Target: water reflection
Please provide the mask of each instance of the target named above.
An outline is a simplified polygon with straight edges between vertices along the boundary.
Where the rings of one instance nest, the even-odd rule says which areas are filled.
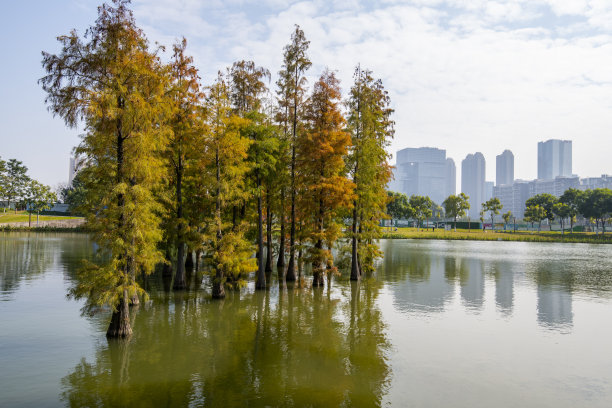
[[[60,264],[70,274],[74,273],[82,259],[89,257],[91,252],[87,235],[83,234],[64,234],[21,232],[0,232],[0,300],[10,300],[11,296],[23,282],[39,278],[54,265]]]
[[[377,306],[378,282],[370,281],[330,290],[274,290],[242,293],[228,292],[228,297],[221,301],[213,301],[203,292],[177,292],[167,296],[161,291],[154,295],[151,303],[142,306],[135,314],[134,335],[128,342],[108,341],[99,346],[94,361],[81,360],[71,373],[62,379],[62,401],[71,407],[92,406],[256,406],[301,405],[358,406],[379,406],[386,389],[390,372],[386,358],[388,347],[381,313]]]
[[[494,296],[497,313],[506,319],[512,315],[515,304],[515,287],[517,280],[523,285],[535,285],[537,300],[536,320],[543,328],[569,332],[573,324],[572,299],[574,293],[591,297],[610,297],[612,286],[611,264],[607,246],[530,244],[518,243],[423,241],[383,241],[385,256],[378,273],[391,287],[395,307],[405,313],[441,313],[449,308],[457,286],[463,310],[479,313],[483,311],[488,296]]]

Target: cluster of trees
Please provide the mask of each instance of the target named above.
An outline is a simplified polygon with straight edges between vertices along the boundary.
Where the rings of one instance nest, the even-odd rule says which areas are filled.
[[[31,217],[33,213],[37,213],[37,223],[39,213],[52,207],[53,203],[57,201],[56,195],[51,188],[33,179],[27,174],[28,170],[26,166],[20,161],[15,159],[3,160],[0,156],[0,198],[3,202],[3,212],[13,204],[16,213],[19,208],[27,209],[29,213],[29,223],[31,227]]]
[[[573,188],[567,190],[558,198],[550,194],[539,194],[526,200],[526,208],[524,216],[524,220],[532,223],[538,222],[538,230],[541,230],[541,222],[547,219],[550,225],[555,218],[559,219],[563,233],[565,222],[569,220],[571,232],[573,228],[577,216],[581,216],[593,224],[593,221],[598,229],[600,225],[605,234],[605,224],[609,221],[612,214],[612,190],[608,189],[591,189],[583,191]]]
[[[541,230],[541,223],[544,219],[549,221],[549,226],[555,218],[560,221],[562,233],[565,229],[565,224],[568,220],[572,231],[577,216],[581,216],[598,227],[600,226],[605,234],[605,226],[612,218],[612,190],[606,189],[580,190],[571,188],[558,198],[550,194],[538,194],[528,199],[525,204],[526,208],[523,220],[532,224],[538,222],[538,230]],[[387,205],[387,212],[394,219],[406,219],[413,218],[419,223],[436,215],[437,205],[428,197],[414,195],[409,198],[404,194],[393,192],[388,192],[389,201]],[[444,209],[444,216],[454,220],[455,230],[457,219],[466,216],[466,212],[470,209],[469,196],[462,193],[448,196],[442,204]],[[479,218],[483,226],[487,215],[491,218],[491,225],[494,225],[494,217],[500,213],[503,207],[499,199],[494,197],[482,204]],[[514,216],[510,210],[501,215],[506,227]]]
[[[388,192],[388,197],[387,212],[392,219],[415,219],[417,222],[417,230],[423,221],[427,221],[432,217],[437,218],[448,217],[454,220],[455,232],[456,228],[457,219],[466,216],[467,212],[470,208],[469,197],[464,192],[457,195],[451,195],[444,200],[441,207],[427,196],[412,195],[409,199],[405,194],[394,192]],[[503,207],[498,198],[493,198],[482,204],[482,209],[480,213],[481,222],[483,222],[487,213],[490,215],[492,224],[494,221],[494,216],[498,215]],[[507,224],[512,215],[510,211],[502,216]]]
[[[78,211],[85,215],[106,260],[86,265],[73,295],[86,298],[89,306],[109,305],[114,310],[107,333],[110,338],[130,335],[129,306],[146,294],[137,282],[138,275],[150,273],[156,265],[165,264],[165,272],[174,274],[173,289],[185,289],[185,263],[203,255],[211,270],[214,298],[224,297],[226,288],[243,287],[247,274],[256,271],[256,288],[265,288],[275,252],[280,282],[301,280],[302,265],[312,264],[313,286],[320,286],[337,271],[332,253],[349,219],[351,279],[359,279],[381,254],[374,240],[380,235],[379,221],[384,215],[387,198],[385,187],[391,175],[386,149],[393,134],[389,97],[380,80],[374,79],[371,72],[357,67],[347,101],[342,100],[339,82],[333,71],[325,70],[309,91],[306,74],[312,64],[308,56],[309,42],[298,25],[283,53],[283,62],[274,91],[269,88],[270,72],[251,61],[238,61],[217,75],[212,83],[204,87],[187,51],[185,38],[173,46],[170,62],[161,61],[161,48],[152,48],[141,29],[137,27],[127,0],[116,0],[99,8],[96,23],[81,37],[74,31],[58,38],[62,48],[58,54],[42,52],[46,75],[40,80],[51,112],[62,118],[68,126],[84,125],[85,132],[76,151],[83,163],[78,176]]]

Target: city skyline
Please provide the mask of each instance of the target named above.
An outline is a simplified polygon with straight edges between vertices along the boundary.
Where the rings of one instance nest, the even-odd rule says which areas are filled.
[[[538,141],[552,138],[573,139],[573,166],[576,173],[592,176],[610,173],[606,156],[612,145],[608,134],[612,126],[612,70],[612,55],[604,45],[612,42],[612,4],[572,2],[571,8],[555,0],[518,1],[506,4],[497,2],[460,3],[449,1],[399,3],[393,2],[282,2],[270,0],[259,2],[173,2],[166,0],[134,0],[134,16],[152,44],[159,42],[170,50],[173,43],[184,35],[204,83],[209,85],[217,73],[237,59],[248,58],[270,70],[274,87],[284,47],[295,24],[301,25],[309,42],[312,67],[307,74],[310,87],[326,66],[337,71],[345,97],[356,64],[373,70],[374,76],[382,79],[395,110],[396,134],[389,153],[408,145],[446,146],[447,155],[458,161],[470,152],[481,151],[487,159],[487,174],[495,174],[493,157],[509,147],[517,158],[515,178],[529,178],[536,173],[537,155],[532,146]],[[4,127],[0,135],[0,157],[22,160],[33,177],[51,185],[67,181],[66,164],[82,130],[69,130],[46,110],[43,93],[36,81],[43,75],[40,51],[58,51],[56,36],[66,34],[75,27],[81,34],[95,18],[98,0],[60,0],[53,2],[10,2],[5,5],[0,33],[19,40],[2,42],[2,52],[17,63],[0,65],[5,85],[0,117]]]

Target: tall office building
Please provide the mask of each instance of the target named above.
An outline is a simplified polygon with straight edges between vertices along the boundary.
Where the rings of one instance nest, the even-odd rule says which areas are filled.
[[[559,176],[572,176],[572,141],[566,140],[551,139],[545,142],[538,142],[538,179],[552,180]]]
[[[481,208],[481,204],[484,202],[485,194],[485,188],[486,166],[485,159],[482,153],[478,152],[474,154],[468,154],[462,162],[461,189],[462,192],[469,196],[470,209],[469,212],[470,217],[477,218]]]
[[[68,185],[72,187],[72,183],[77,171],[76,170],[76,160],[74,157],[70,157],[69,164],[69,178]]]
[[[408,195],[424,195],[428,196],[436,203],[441,204],[445,198],[449,195],[449,191],[455,191],[455,181],[454,176],[449,178],[449,172],[453,176],[455,171],[453,162],[451,171],[449,162],[446,157],[446,151],[442,149],[424,147],[420,148],[406,148],[398,151],[396,157],[396,168],[394,172],[394,183],[389,187],[396,191]]]
[[[496,157],[496,186],[509,185],[513,183],[514,179],[514,157],[513,153],[509,150],[504,150],[504,152]]]
[[[447,197],[451,195],[456,195],[456,168],[454,160],[451,158],[446,158],[446,191],[445,196]]]

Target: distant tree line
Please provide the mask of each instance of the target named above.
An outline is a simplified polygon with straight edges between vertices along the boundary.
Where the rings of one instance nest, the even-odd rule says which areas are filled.
[[[20,161],[15,159],[3,160],[0,156],[0,199],[3,203],[3,212],[11,208],[11,203],[17,213],[18,209],[27,209],[30,215],[29,222],[31,227],[31,215],[34,213],[38,215],[41,211],[51,208],[57,200],[56,195],[51,188],[31,178],[28,174],[28,168]]]
[[[560,221],[562,234],[568,221],[572,232],[578,215],[597,228],[601,228],[605,234],[605,224],[610,222],[612,215],[612,190],[606,189],[580,190],[571,188],[558,198],[550,194],[538,194],[528,199],[525,204],[526,208],[523,217],[523,221],[531,223],[538,223],[538,230],[541,230],[541,222],[548,219],[549,225],[556,219]],[[392,219],[415,219],[418,226],[423,220],[427,220],[434,214],[438,206],[427,196],[412,195],[409,199],[404,193],[388,192],[387,212]],[[465,216],[470,208],[469,197],[463,193],[456,195],[451,195],[443,201],[444,216],[453,219],[456,232],[456,224],[458,219]],[[503,206],[498,198],[494,197],[482,204],[479,219],[483,225],[487,215],[491,218],[491,225],[494,225],[496,215],[500,214]],[[515,217],[510,210],[502,215],[505,227]]]
[[[283,62],[274,89],[270,89],[270,72],[251,61],[237,61],[204,86],[183,39],[174,45],[169,63],[160,59],[161,48],[151,46],[129,10],[129,0],[116,0],[99,8],[96,22],[81,37],[74,31],[58,38],[62,50],[56,54],[43,52],[44,77],[40,79],[50,111],[71,127],[83,125],[85,130],[76,152],[83,164],[68,197],[75,209],[85,216],[104,257],[84,267],[72,295],[87,298],[87,307],[110,306],[113,312],[107,334],[110,338],[130,335],[129,307],[147,295],[138,283],[138,276],[150,273],[156,265],[164,265],[164,273],[173,275],[173,289],[186,289],[185,266],[203,258],[212,279],[212,296],[221,299],[227,290],[243,287],[250,272],[255,272],[256,289],[269,286],[269,274],[276,263],[280,283],[292,281],[302,282],[304,265],[311,265],[314,286],[321,286],[337,272],[337,257],[345,253],[354,281],[373,269],[375,259],[381,255],[376,242],[387,202],[385,187],[392,173],[387,149],[394,129],[388,93],[370,71],[357,66],[347,99],[342,101],[339,81],[333,71],[325,70],[309,91],[306,75],[311,66],[305,34],[297,25],[283,52]]]

